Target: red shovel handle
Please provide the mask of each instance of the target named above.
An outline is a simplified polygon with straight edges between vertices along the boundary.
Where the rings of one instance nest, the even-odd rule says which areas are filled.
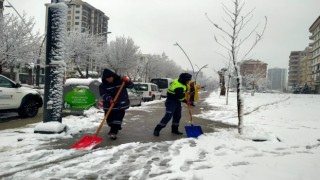
[[[125,85],[125,81],[123,81],[121,86],[116,95],[114,99],[114,102],[112,103],[104,117],[103,121],[100,123],[100,125],[96,131],[96,134],[95,132],[94,136],[98,136],[99,133],[104,124],[104,123],[109,115],[112,109],[118,98],[118,97],[120,94]]]

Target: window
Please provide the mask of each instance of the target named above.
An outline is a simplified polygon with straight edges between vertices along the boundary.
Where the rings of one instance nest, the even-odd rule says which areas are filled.
[[[75,13],[79,14],[81,12],[79,11],[75,11]]]
[[[75,16],[75,19],[80,19],[80,17],[79,16]]]
[[[75,22],[75,25],[79,25],[79,22]]]
[[[13,83],[7,79],[3,77],[0,77],[0,87],[4,87],[9,88],[13,87]]]
[[[148,85],[146,84],[135,84],[134,86],[136,90],[141,91],[147,91],[148,89]]]

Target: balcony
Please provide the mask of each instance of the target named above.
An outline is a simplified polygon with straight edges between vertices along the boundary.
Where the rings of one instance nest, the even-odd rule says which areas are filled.
[[[314,82],[319,83],[320,83],[320,76],[316,76],[314,80]]]

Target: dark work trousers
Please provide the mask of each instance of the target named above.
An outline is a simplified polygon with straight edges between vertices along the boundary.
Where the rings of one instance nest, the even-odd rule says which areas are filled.
[[[111,127],[110,132],[110,133],[117,134],[119,129],[120,131],[121,129],[121,127],[123,119],[125,115],[125,110],[112,110],[107,118],[107,122],[108,126],[109,126]],[[107,113],[106,111],[105,114]]]
[[[170,120],[172,118],[173,118],[172,122],[172,126],[179,126],[179,124],[181,117],[181,110],[182,110],[181,106],[181,102],[172,100],[166,100],[165,104],[166,110],[166,112],[164,116],[158,125],[162,127],[165,127]]]
[[[190,85],[190,102],[193,103],[194,101],[195,94],[195,90],[194,85]]]

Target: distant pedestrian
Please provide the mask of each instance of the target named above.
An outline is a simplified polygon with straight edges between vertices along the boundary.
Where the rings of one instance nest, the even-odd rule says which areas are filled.
[[[112,104],[115,103],[108,117],[107,118],[107,123],[109,127],[110,125],[110,130],[108,134],[111,139],[116,140],[118,131],[122,129],[122,127],[121,127],[123,119],[125,115],[125,110],[129,108],[130,107],[130,103],[128,95],[126,88],[128,88],[133,89],[134,85],[127,76],[122,78],[118,75],[112,71],[108,69],[104,69],[102,77],[102,82],[99,87],[100,95],[103,101],[103,108],[106,114]],[[114,102],[114,99],[121,86],[123,81],[125,82],[125,86],[120,93],[116,102]]]
[[[188,100],[190,100],[190,104],[191,106],[195,106],[194,102],[198,100],[199,95],[198,94],[199,89],[203,87],[197,85],[195,81],[192,80],[191,79],[187,85],[187,89],[186,98]]]
[[[153,134],[155,136],[159,136],[160,134],[161,129],[165,127],[170,120],[173,119],[172,121],[171,132],[174,134],[178,135],[182,135],[183,133],[178,130],[179,124],[181,117],[181,102],[184,102],[190,105],[190,101],[186,101],[185,96],[187,83],[191,80],[192,75],[187,73],[184,73],[180,74],[179,79],[175,79],[170,85],[167,92],[167,97],[165,103],[166,111],[164,116],[161,120],[159,124],[155,127]]]

